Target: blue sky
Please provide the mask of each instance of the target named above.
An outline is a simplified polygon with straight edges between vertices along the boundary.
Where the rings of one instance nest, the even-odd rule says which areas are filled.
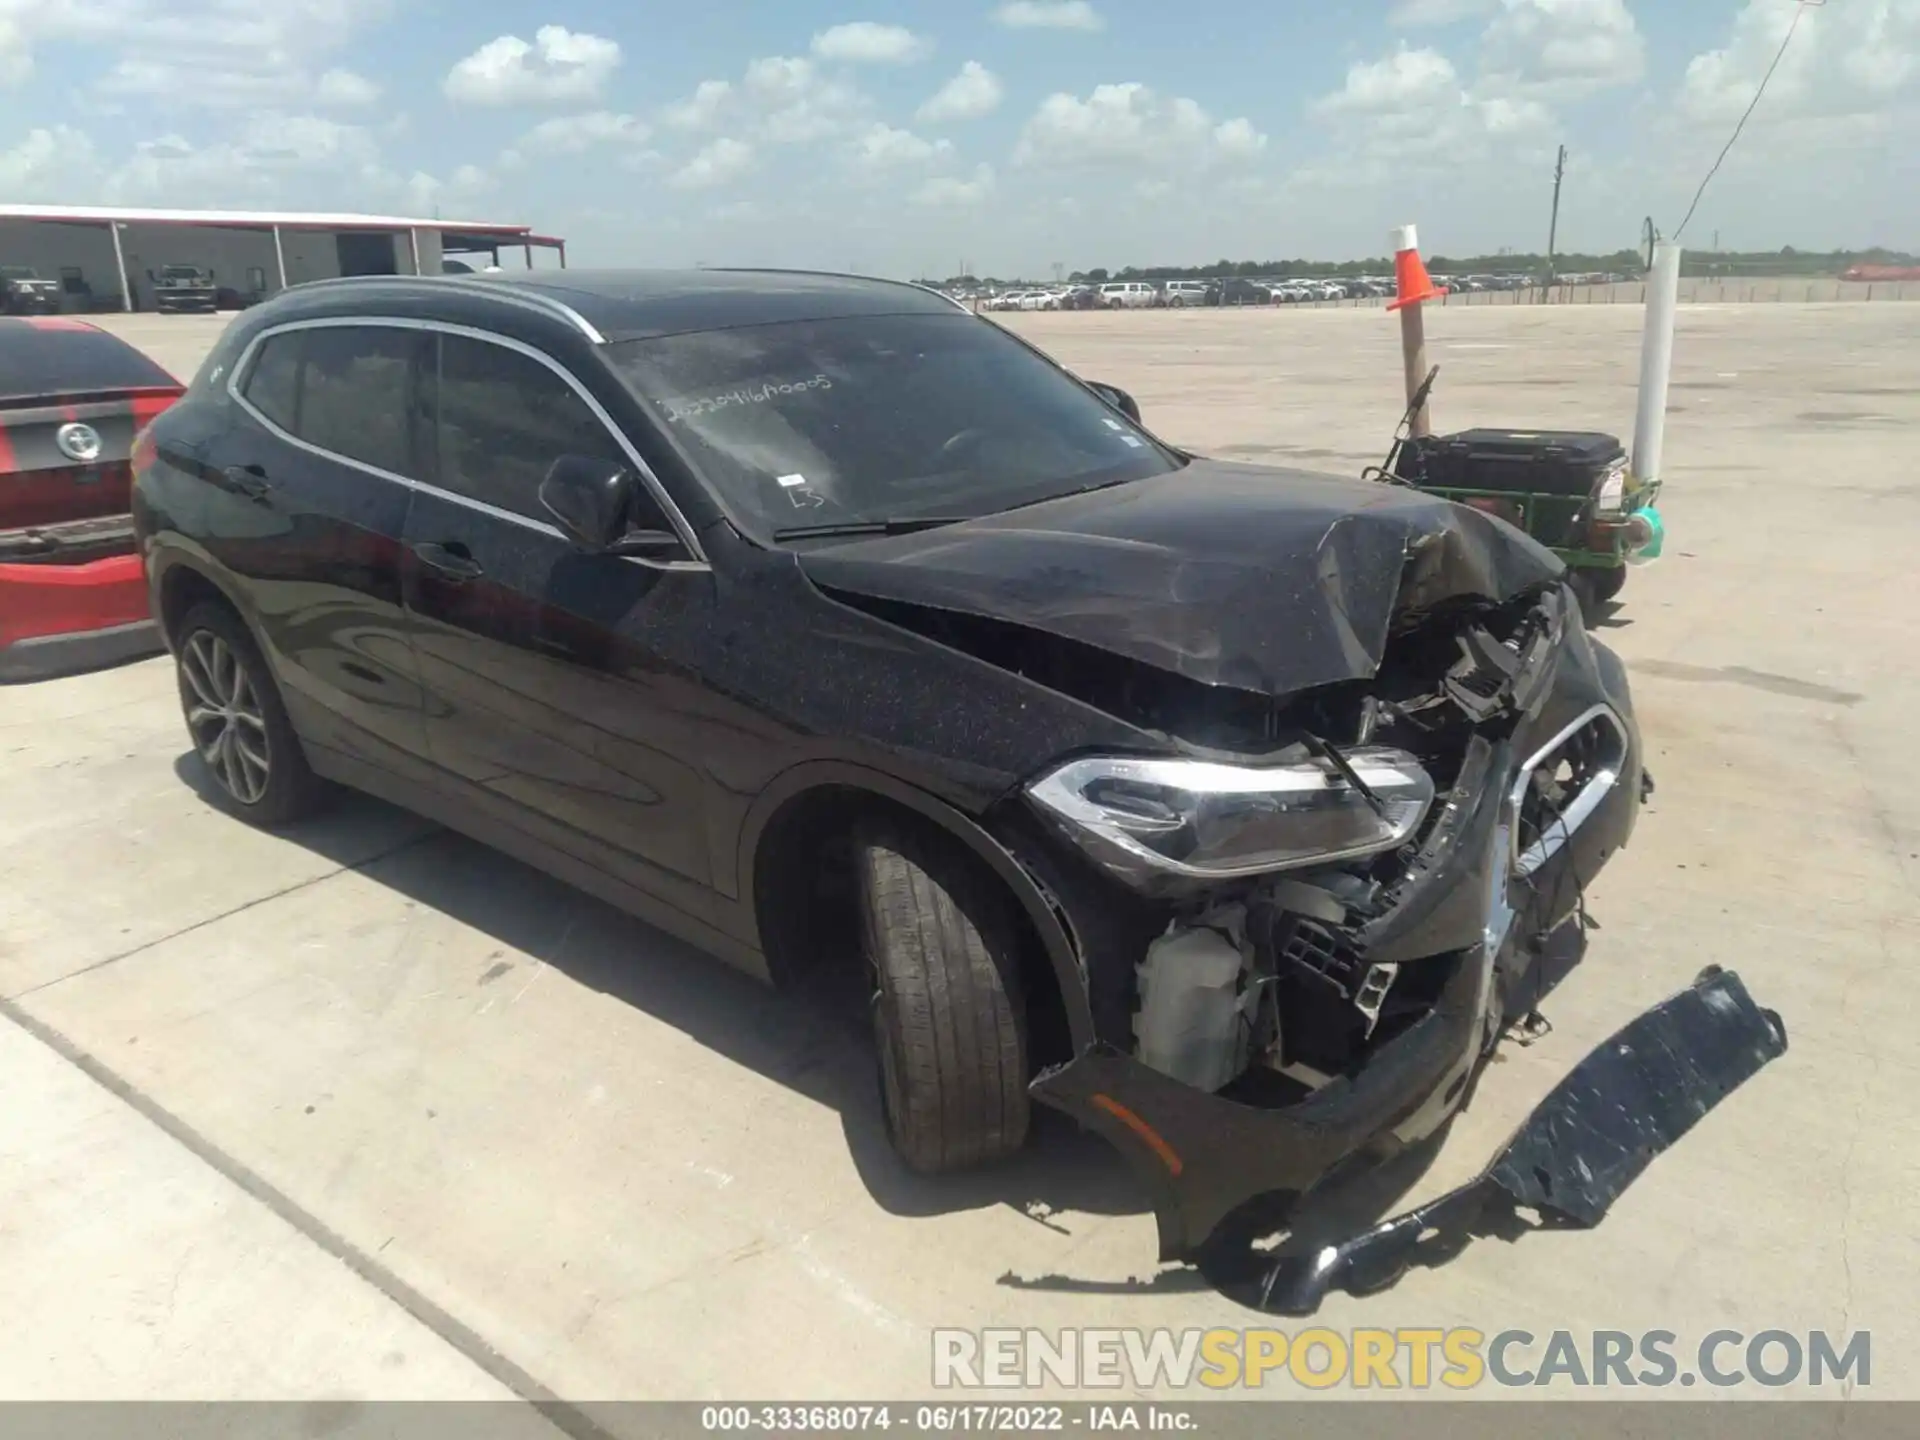
[[[579,0],[0,0],[0,200],[44,202],[335,208],[525,222],[570,237],[577,263],[766,263],[946,275],[967,259],[980,272],[1035,275],[1096,265],[1379,253],[1389,226],[1416,220],[1429,253],[1541,247],[1555,146],[1571,149],[1561,229],[1563,249],[1631,247],[1647,213],[1670,231],[1773,55],[1796,0],[1006,0],[724,0],[672,7]],[[1920,245],[1920,0],[1834,0],[1808,13],[1764,104],[1685,238],[1697,246]]]

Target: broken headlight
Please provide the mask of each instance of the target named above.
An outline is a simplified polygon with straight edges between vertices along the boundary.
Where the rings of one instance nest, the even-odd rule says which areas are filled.
[[[1069,762],[1027,787],[1032,800],[1099,863],[1134,883],[1149,887],[1175,877],[1213,881],[1368,856],[1404,843],[1416,830],[1435,797],[1432,779],[1413,755],[1371,746],[1328,758],[1278,766],[1256,767],[1190,760],[1095,757]]]

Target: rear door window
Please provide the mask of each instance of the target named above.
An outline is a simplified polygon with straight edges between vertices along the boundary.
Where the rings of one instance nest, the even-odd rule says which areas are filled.
[[[290,434],[299,434],[299,390],[300,344],[306,332],[294,331],[271,336],[263,341],[244,379],[240,391],[248,403],[274,425]]]
[[[318,448],[405,478],[417,474],[414,406],[416,359],[423,349],[423,335],[416,330],[377,326],[344,326],[307,329],[302,335],[297,436]]]

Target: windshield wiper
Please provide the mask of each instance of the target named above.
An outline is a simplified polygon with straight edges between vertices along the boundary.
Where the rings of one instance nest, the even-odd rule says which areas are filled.
[[[775,541],[813,538],[904,535],[931,528],[960,523],[975,517],[961,516],[921,517],[876,521],[852,521],[776,529],[771,533]]]

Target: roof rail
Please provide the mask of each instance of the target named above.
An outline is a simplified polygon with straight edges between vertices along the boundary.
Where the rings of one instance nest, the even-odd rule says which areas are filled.
[[[575,328],[593,344],[606,344],[606,338],[595,326],[570,305],[539,289],[524,289],[475,276],[450,275],[424,276],[394,274],[390,275],[346,276],[303,282],[288,288],[301,290],[362,285],[427,285],[454,289],[540,312],[550,317],[559,319]]]
[[[747,266],[716,266],[707,268],[723,273],[763,273],[819,276],[825,278],[852,279],[911,288],[936,296],[966,313],[972,313],[965,304],[941,291],[917,282],[895,280],[889,277],[866,275],[848,271],[837,271],[796,267]]]

